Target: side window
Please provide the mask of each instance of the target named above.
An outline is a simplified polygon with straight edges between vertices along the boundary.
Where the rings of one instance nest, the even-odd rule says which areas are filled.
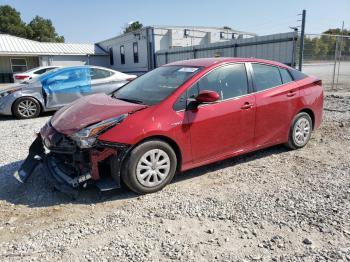
[[[100,79],[109,77],[111,74],[111,72],[106,70],[95,68],[90,68],[90,75],[92,80],[96,79]]]
[[[291,69],[290,72],[294,80],[299,80],[303,79],[307,77],[308,76],[303,73],[297,70],[293,69]]]
[[[282,79],[283,84],[288,83],[293,81],[293,80],[287,69],[280,68],[280,71]]]
[[[183,95],[179,97],[177,101],[174,105],[174,110],[180,110],[185,109],[186,105],[186,98],[194,98],[198,95],[200,91],[209,90],[217,92],[220,96],[220,100],[222,100],[240,96],[248,94],[248,81],[245,66],[244,64],[233,64],[225,66],[216,69],[204,76],[199,80],[192,86]]]
[[[244,64],[233,64],[218,68],[203,77],[196,83],[198,92],[205,90],[211,90],[217,92],[220,96],[221,100],[223,100],[239,96],[246,95],[248,92],[248,83],[246,71]]]
[[[39,75],[45,73],[47,69],[45,68],[46,69],[41,69],[34,72],[33,73],[37,75]]]
[[[43,84],[44,88],[49,88],[52,90],[59,90],[67,88],[76,87],[74,86],[79,85],[88,84],[90,81],[89,69],[87,68],[79,68],[77,69],[71,69],[60,72],[51,76],[46,79],[45,79]]]
[[[174,110],[177,111],[186,109],[186,103],[187,97],[186,92],[187,94],[186,90],[177,100],[174,104],[173,107]]]
[[[121,45],[120,48],[120,54],[121,64],[125,64],[125,52],[124,45]]]
[[[224,67],[220,69],[220,80],[219,80],[221,91],[222,98],[223,100],[248,94],[248,81],[245,66],[244,64],[235,64],[233,65],[229,65]]]
[[[252,66],[254,74],[254,81],[256,89],[256,91],[262,91],[282,84],[281,76],[280,75],[278,67],[261,64],[253,63],[252,62]]]

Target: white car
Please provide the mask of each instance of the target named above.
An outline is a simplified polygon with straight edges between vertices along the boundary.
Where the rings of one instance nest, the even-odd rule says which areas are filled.
[[[138,76],[126,74],[103,67],[91,66],[74,66],[72,67],[62,67],[51,70],[30,80],[26,80],[18,84],[14,84],[8,88],[0,90],[0,115],[10,115],[14,114],[17,118],[30,118],[37,117],[41,112],[50,111],[54,111],[82,97],[94,94],[103,93],[108,95],[136,78]]]
[[[58,68],[60,66],[44,66],[40,67],[37,67],[24,72],[15,74],[13,75],[13,79],[15,83],[19,83],[25,81],[35,78],[42,74],[54,69]]]

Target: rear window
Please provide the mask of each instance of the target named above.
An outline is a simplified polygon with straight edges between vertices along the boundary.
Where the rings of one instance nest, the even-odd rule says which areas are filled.
[[[294,69],[290,69],[289,71],[291,74],[294,80],[300,80],[305,78],[308,77],[307,75],[299,71]]]
[[[290,74],[287,69],[280,68],[280,71],[282,79],[283,84],[288,83],[293,81],[293,80]]]

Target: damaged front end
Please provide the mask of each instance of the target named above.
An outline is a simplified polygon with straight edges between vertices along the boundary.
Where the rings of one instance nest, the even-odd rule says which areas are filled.
[[[97,139],[98,135],[121,122],[127,116],[119,116],[121,117],[106,120],[83,129],[71,135],[66,135],[59,132],[51,125],[50,121],[43,127],[35,140],[29,148],[29,154],[20,168],[14,175],[17,180],[24,183],[34,171],[39,164],[42,171],[46,175],[53,186],[58,190],[75,198],[77,197],[79,188],[85,187],[89,184],[95,184],[100,190],[104,191],[114,189],[120,187],[120,166],[131,145],[104,142]]]

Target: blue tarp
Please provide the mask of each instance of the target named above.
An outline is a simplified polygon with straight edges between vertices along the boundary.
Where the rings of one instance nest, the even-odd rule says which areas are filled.
[[[56,93],[62,93],[91,92],[91,86],[90,67],[70,67],[66,68],[59,69],[47,74],[44,74],[40,79],[42,85],[45,92],[49,94]]]

